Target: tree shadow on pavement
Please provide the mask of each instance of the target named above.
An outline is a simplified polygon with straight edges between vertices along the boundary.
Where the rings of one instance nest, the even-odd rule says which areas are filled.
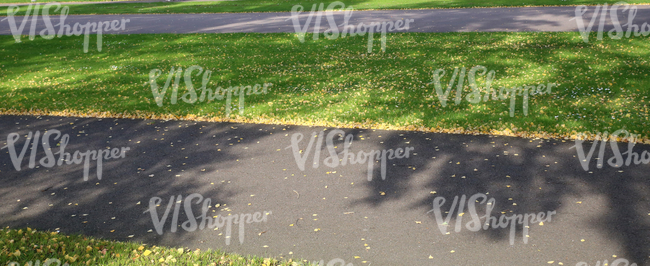
[[[447,217],[447,212],[453,214],[447,230],[451,232],[458,217],[458,209],[450,210],[454,197],[464,195],[468,198],[477,193],[487,194],[487,198],[493,198],[497,201],[491,215],[497,218],[503,213],[507,215],[556,211],[555,219],[575,213],[562,213],[571,207],[562,205],[572,200],[590,197],[604,197],[604,205],[587,213],[600,213],[598,219],[584,218],[589,227],[602,233],[603,237],[620,243],[626,254],[619,256],[641,265],[650,263],[647,247],[650,243],[650,224],[646,218],[650,203],[650,182],[647,178],[648,165],[631,165],[618,168],[611,167],[607,163],[600,169],[596,168],[597,148],[591,161],[589,171],[584,170],[579,162],[573,140],[533,139],[484,135],[478,136],[412,132],[383,132],[382,136],[389,135],[383,145],[386,149],[401,146],[406,142],[415,147],[416,156],[411,159],[402,159],[401,164],[416,167],[407,171],[402,167],[388,167],[387,180],[377,180],[366,184],[368,191],[367,196],[354,204],[368,205],[377,208],[410,195],[423,187],[432,192],[417,198],[422,199],[408,208],[419,209],[437,224],[441,224],[431,211],[434,198],[443,197],[447,200],[441,208],[443,218]],[[508,242],[509,228],[490,229],[479,232],[494,241]],[[641,155],[644,150],[650,150],[650,145],[637,144],[633,150]],[[515,242],[521,243],[522,225],[517,224]],[[480,217],[485,214],[485,204],[475,204]],[[608,160],[613,154],[608,142],[604,158]],[[592,142],[584,142],[583,147],[586,154],[591,147]],[[619,143],[620,152],[627,152],[627,143]],[[470,221],[470,217],[465,216],[462,225]],[[434,233],[439,234],[438,228],[433,228]],[[465,215],[469,211],[465,202]],[[536,229],[532,226],[531,233]]]
[[[58,230],[65,234],[76,233],[108,239],[138,241],[159,245],[175,245],[197,241],[198,234],[187,233],[180,227],[176,233],[170,233],[171,212],[164,226],[162,236],[155,232],[150,213],[146,213],[151,197],[159,197],[163,200],[157,210],[160,218],[171,196],[180,194],[184,198],[193,193],[199,193],[205,198],[211,198],[213,205],[226,206],[232,198],[242,192],[229,187],[230,181],[222,180],[220,172],[228,171],[240,157],[228,144],[246,144],[269,134],[263,130],[247,130],[241,133],[231,123],[199,123],[191,121],[175,121],[47,117],[5,116],[0,120],[2,153],[0,163],[3,185],[0,189],[1,213],[0,224],[11,227],[30,227],[40,230]],[[83,151],[110,148],[129,147],[124,158],[103,160],[102,179],[98,180],[95,161],[90,159],[88,181],[83,180],[84,163],[49,167],[40,166],[39,160],[45,156],[42,145],[38,146],[35,168],[28,168],[31,146],[27,148],[20,171],[16,171],[12,163],[6,141],[9,133],[18,133],[20,137],[14,146],[19,154],[29,132],[40,131],[41,135],[52,129],[60,130],[62,135],[68,134],[70,139],[65,151],[73,155],[76,150]],[[59,152],[58,142],[52,135],[49,142],[53,153]],[[181,206],[178,226],[187,219]],[[199,215],[201,207],[193,203],[193,214]],[[236,139],[230,135],[240,135]],[[224,214],[218,212],[211,215]]]

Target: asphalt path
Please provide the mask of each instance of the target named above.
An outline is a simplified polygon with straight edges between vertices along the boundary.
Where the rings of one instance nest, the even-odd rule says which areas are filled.
[[[348,25],[368,25],[373,22],[383,22],[412,19],[408,29],[393,32],[486,32],[503,31],[507,32],[536,31],[552,32],[563,31],[579,31],[574,14],[577,7],[524,7],[518,8],[441,9],[416,10],[353,11],[348,19]],[[218,33],[251,32],[263,33],[296,32],[290,11],[276,13],[233,13],[201,14],[95,15],[69,15],[64,22],[72,27],[75,23],[85,24],[93,22],[129,19],[124,30],[105,32],[105,34],[189,33]],[[319,13],[315,12],[308,26],[307,32],[323,32],[331,27],[324,12],[320,15],[320,27],[316,27]],[[650,5],[636,5],[638,11],[633,18],[633,23],[642,28],[643,22],[650,22]],[[12,35],[9,20],[5,17],[0,17],[0,35]],[[337,11],[332,13],[335,24],[342,32],[345,12]],[[619,7],[617,15],[621,25],[627,23],[630,12],[623,12],[623,7]],[[305,27],[310,12],[303,12],[297,15],[300,28]],[[582,17],[587,26],[596,8],[591,6]],[[39,15],[35,29],[37,33],[46,28],[43,17]],[[605,33],[614,27],[610,15],[605,18],[604,28]],[[53,25],[57,25],[60,20],[58,12],[49,16]],[[600,22],[597,18],[591,31],[597,31]],[[14,17],[18,26],[25,17]],[[29,24],[22,34],[29,34]],[[311,6],[305,6],[304,10],[311,10]]]
[[[650,265],[650,185],[648,164],[597,168],[594,154],[588,171],[582,170],[573,141],[532,139],[484,135],[480,136],[355,129],[340,129],[352,138],[349,151],[355,153],[413,147],[408,158],[387,159],[385,181],[381,177],[381,160],[373,162],[371,181],[368,181],[368,163],[329,167],[324,162],[330,155],[327,146],[327,134],[335,129],[317,127],[147,120],[14,116],[0,116],[0,146],[6,146],[11,133],[20,135],[13,148],[20,154],[28,134],[56,129],[69,136],[66,152],[128,147],[122,158],[103,160],[102,179],[98,180],[95,161],[90,160],[88,180],[84,181],[84,163],[47,167],[39,163],[46,155],[42,146],[38,144],[33,168],[29,167],[32,146],[27,147],[19,170],[15,170],[9,147],[0,148],[0,214],[0,225],[83,234],[117,240],[143,241],[150,244],[218,249],[243,254],[328,261],[339,258],[355,265],[575,265],[580,262],[596,265],[619,257],[641,265]],[[515,227],[514,242],[510,244],[510,227],[472,231],[464,225],[472,219],[466,203],[463,215],[450,218],[447,235],[440,232],[433,206],[434,198],[440,196],[447,198],[441,209],[444,218],[455,196],[471,196],[481,192],[495,199],[493,216],[556,211],[549,222],[529,224],[527,243],[523,241],[523,224]],[[182,195],[183,200],[194,192],[211,199],[211,215],[269,213],[266,222],[253,222],[240,229],[238,224],[232,224],[229,245],[226,228],[185,231],[180,225],[188,219],[182,203],[179,207],[178,231],[170,232],[172,212],[158,235],[148,205],[153,196],[162,198],[156,214],[162,216],[171,196]],[[296,132],[305,136],[297,145],[303,152],[305,167],[301,172],[291,147]],[[312,133],[324,131],[322,146],[306,147]],[[341,160],[345,138],[334,134],[332,143]],[[201,204],[194,200],[190,206],[196,216],[200,216]],[[53,153],[60,150],[54,135],[49,137]],[[636,145],[634,152],[650,151],[650,145]],[[477,215],[484,216],[486,204],[477,204]],[[611,147],[606,147],[605,159],[612,157]],[[584,143],[586,153],[592,143]],[[626,151],[628,145],[621,144],[621,150]],[[456,232],[456,221],[462,222]]]
[[[76,2],[49,2],[52,3],[58,3],[67,5],[90,4],[108,4],[131,3],[143,3],[164,2],[206,2],[229,1],[238,1],[236,0],[175,0],[171,1],[167,0],[137,0],[115,1],[98,1]],[[0,6],[27,6],[31,4],[37,4],[35,3],[44,4],[48,3],[41,2],[35,1],[37,2],[25,3],[0,3]]]

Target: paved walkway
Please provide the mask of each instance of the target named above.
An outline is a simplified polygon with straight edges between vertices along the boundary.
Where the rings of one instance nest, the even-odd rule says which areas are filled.
[[[238,1],[236,0],[175,0],[171,1],[165,0],[126,0],[124,1],[103,1],[81,2],[57,2],[55,3],[66,4],[105,4],[128,3],[142,3],[163,2],[206,2],[229,1]],[[51,3],[49,2],[41,2],[35,1],[37,2],[25,3],[0,3],[0,6],[10,6],[14,5],[19,6],[24,6],[37,3],[44,4]]]
[[[582,260],[596,266],[596,260],[613,260],[612,255],[649,266],[650,213],[650,165],[633,165],[616,168],[608,166],[598,169],[592,159],[590,173],[582,169],[571,141],[539,140],[492,136],[476,136],[373,130],[343,129],[354,137],[349,151],[356,153],[412,147],[409,158],[386,160],[386,179],[382,181],[380,162],[373,164],[371,181],[367,180],[368,164],[342,165],[331,169],[323,162],[329,155],[326,144],[307,149],[307,141],[312,131],[330,133],[331,128],[293,126],[116,119],[0,116],[0,146],[11,132],[21,135],[15,146],[19,154],[29,132],[57,129],[70,136],[66,152],[128,147],[124,158],[104,160],[101,181],[97,178],[95,161],[89,162],[89,181],[83,181],[84,163],[45,168],[38,163],[46,155],[40,145],[34,159],[37,167],[29,169],[30,149],[26,150],[20,172],[13,167],[8,148],[0,149],[0,171],[3,184],[0,189],[0,226],[19,226],[86,234],[113,239],[141,241],[152,244],[218,249],[246,254],[327,261],[338,258],[357,265],[542,265],[575,265]],[[230,245],[226,244],[227,231],[223,228],[186,231],[179,226],[188,219],[181,204],[177,233],[170,232],[171,213],[161,235],[157,234],[150,214],[145,212],[152,197],[163,198],[156,213],[161,217],[172,195],[186,196],[195,193],[211,199],[211,205],[221,204],[212,215],[271,212],[266,222],[246,224],[242,232],[235,223],[231,229]],[[448,211],[455,196],[484,193],[495,199],[493,216],[556,211],[549,222],[529,224],[527,244],[523,240],[523,226],[517,225],[511,246],[509,228],[471,231],[464,225],[473,218],[465,203],[460,232],[454,232],[458,217],[448,221],[450,234],[440,233],[432,206],[435,196],[447,198],[441,212]],[[305,157],[305,169],[301,172],[290,147],[295,132],[305,136],[299,146]],[[343,151],[344,139],[337,136],[332,140],[338,153]],[[650,145],[637,145],[634,152],[650,151]],[[477,204],[477,215],[484,216],[486,204]],[[193,214],[199,217],[201,208],[194,200]],[[319,153],[318,167],[312,167],[315,153]],[[52,135],[50,144],[54,153],[58,151]],[[613,154],[608,146],[605,154],[608,159]],[[584,143],[586,151],[592,146]]]
[[[516,32],[521,31],[579,31],[575,19],[575,7],[530,7],[526,8],[491,8],[469,9],[407,10],[367,11],[354,11],[349,20],[349,25],[357,25],[362,22],[367,25],[372,22],[393,21],[403,19],[413,19],[408,30],[401,32],[466,32],[479,31],[483,32],[498,31]],[[107,34],[185,33],[218,33],[251,32],[267,33],[282,32],[296,32],[289,12],[279,13],[235,13],[201,14],[133,15],[71,15],[67,17],[66,24],[81,23],[129,19],[125,30],[116,32],[111,31]],[[634,20],[640,28],[644,22],[650,22],[650,6],[640,4]],[[11,35],[7,18],[1,18],[5,20],[0,22],[0,35]],[[319,31],[322,32],[330,28],[326,16],[322,16]],[[344,20],[344,12],[333,12],[336,23],[341,25]],[[590,7],[583,17],[587,25],[596,7]],[[626,23],[629,12],[623,13],[620,7],[618,17],[622,24]],[[309,13],[304,11],[300,16],[300,26],[303,27],[306,23]],[[37,32],[45,28],[42,16],[38,16]],[[314,16],[307,32],[313,32],[316,24],[316,16]],[[611,20],[607,15],[605,30],[613,28]],[[59,20],[58,14],[51,16],[52,25],[56,25]],[[594,23],[593,31],[598,30],[598,23]],[[18,16],[15,23],[20,23],[23,18]],[[29,34],[27,30],[22,34]]]

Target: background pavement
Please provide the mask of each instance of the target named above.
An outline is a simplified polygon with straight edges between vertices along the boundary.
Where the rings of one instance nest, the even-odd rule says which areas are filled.
[[[238,1],[236,0],[172,0],[174,1],[166,0],[130,0],[114,1],[98,1],[76,2],[55,2],[62,4],[70,4],[74,5],[79,4],[102,4],[125,3],[142,3],[163,2],[205,2],[228,1]],[[14,5],[19,6],[25,6],[38,3],[41,4],[46,4],[48,3],[41,2],[35,1],[37,2],[25,3],[0,3],[0,6],[10,6]]]
[[[377,22],[413,19],[408,30],[398,32],[482,32],[503,31],[507,32],[530,31],[544,31],[548,32],[567,31],[579,31],[575,19],[575,7],[525,7],[523,8],[493,8],[459,9],[403,10],[368,11],[354,11],[349,20],[349,25],[357,25],[361,22],[368,26],[371,22]],[[289,12],[277,13],[226,13],[208,14],[112,15],[69,15],[64,22],[69,25],[80,23],[129,19],[124,31],[111,31],[104,34],[186,33],[216,33],[255,32],[259,33],[296,32]],[[650,5],[637,5],[638,11],[633,20],[641,29],[644,22],[650,22]],[[7,18],[2,16],[0,23],[0,35],[12,35]],[[618,19],[621,25],[627,23],[629,12],[622,13],[622,6],[618,10]],[[587,26],[596,7],[591,6],[582,17]],[[323,14],[318,32],[323,32],[331,27]],[[332,12],[336,24],[342,24],[344,20],[344,12]],[[303,12],[299,15],[300,27],[304,27],[309,16],[309,12]],[[36,29],[37,33],[46,28],[43,17],[39,15]],[[605,33],[614,27],[608,14],[604,25]],[[314,32],[317,18],[315,13],[306,32]],[[54,13],[49,16],[53,25],[59,24],[59,13]],[[591,30],[598,31],[599,17]],[[24,17],[15,17],[16,23],[21,23]],[[305,5],[304,10],[311,10],[311,6]],[[29,30],[24,30],[22,34],[29,34]],[[339,26],[340,31],[344,28]]]

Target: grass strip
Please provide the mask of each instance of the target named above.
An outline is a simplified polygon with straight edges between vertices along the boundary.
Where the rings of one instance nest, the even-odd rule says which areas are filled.
[[[128,3],[100,4],[64,4],[70,7],[69,14],[160,14],[183,13],[230,13],[253,12],[291,12],[293,5],[302,5],[307,11],[311,10],[313,4],[320,4],[321,2],[308,2],[297,0],[281,0],[277,1],[261,0],[240,0],[236,1],[181,2]],[[425,9],[458,8],[520,7],[529,6],[565,6],[609,4],[620,2],[615,0],[578,0],[570,1],[548,0],[524,0],[520,1],[498,0],[489,1],[459,0],[434,1],[422,0],[408,0],[402,1],[384,0],[361,1],[357,0],[343,0],[346,7],[352,6],[356,10],[380,10],[403,9]],[[628,4],[649,4],[649,0],[628,0]],[[7,7],[0,7],[0,14],[7,15]],[[325,8],[334,1],[323,1]],[[19,15],[24,14],[26,8],[21,8]],[[10,1],[28,1],[22,0],[6,0]]]
[[[578,132],[592,133],[627,129],[649,143],[649,43],[647,37],[597,40],[594,32],[589,43],[584,43],[579,33],[400,33],[387,35],[387,52],[380,51],[380,41],[375,41],[373,53],[367,53],[367,37],[359,36],[328,40],[321,35],[317,41],[308,33],[303,44],[292,34],[276,33],[104,35],[103,51],[99,52],[91,45],[88,54],[82,53],[83,37],[65,37],[48,40],[38,37],[30,42],[25,35],[21,43],[15,43],[13,36],[0,36],[0,92],[3,102],[0,112],[7,114],[36,114],[201,120],[414,130],[457,133],[510,135],[526,137],[575,137]],[[226,118],[226,100],[185,102],[180,98],[188,91],[182,75],[178,87],[178,104],[169,103],[174,80],[165,94],[162,108],[156,104],[149,81],[151,69],[160,69],[162,74],[156,81],[161,91],[171,67],[186,69],[195,64],[213,72],[207,89],[273,83],[267,94],[245,96],[243,116],[236,109]],[[557,83],[551,94],[529,96],[528,116],[522,113],[522,96],[516,96],[514,117],[510,117],[510,100],[493,100],[471,104],[466,98],[471,91],[466,76],[459,104],[455,103],[457,81],[449,94],[447,105],[443,108],[432,83],[432,75],[437,68],[447,71],[441,82],[444,91],[456,67],[472,68],[478,64],[496,72],[491,88]],[[194,71],[191,82],[200,95],[202,79]],[[477,86],[484,87],[485,77],[477,75]],[[239,98],[233,95],[231,106],[237,109]]]
[[[37,260],[43,263],[48,259],[57,259],[62,264],[67,263],[71,265],[152,265],[215,265],[252,266],[274,266],[313,265],[303,261],[285,260],[279,261],[273,258],[264,258],[253,256],[243,256],[235,254],[230,254],[219,251],[201,251],[197,249],[193,251],[187,248],[177,247],[179,248],[152,246],[140,243],[112,241],[79,235],[66,235],[55,232],[38,231],[30,228],[20,229],[11,229],[7,228],[0,229],[0,243],[3,247],[0,251],[0,261],[8,263],[14,262],[24,265],[36,265]],[[58,265],[53,261],[50,265]]]

